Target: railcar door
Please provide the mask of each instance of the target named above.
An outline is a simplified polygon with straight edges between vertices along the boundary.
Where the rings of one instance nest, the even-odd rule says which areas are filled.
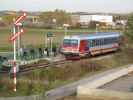
[[[89,45],[88,40],[82,40],[81,39],[80,44],[79,50],[81,54],[85,54],[89,52]]]

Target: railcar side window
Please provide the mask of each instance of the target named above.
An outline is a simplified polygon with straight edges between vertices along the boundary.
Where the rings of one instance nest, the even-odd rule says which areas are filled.
[[[96,40],[93,40],[93,47],[96,46]]]
[[[102,39],[102,44],[106,45],[109,44],[110,44],[118,42],[118,38],[114,37],[115,38],[108,38]]]
[[[92,47],[93,47],[93,41],[92,40],[88,40],[89,42],[89,46]]]
[[[99,45],[98,44],[98,40],[95,40],[95,46]]]
[[[100,45],[99,44],[99,40],[97,38],[96,42],[96,46]]]
[[[114,37],[110,38],[105,38],[97,39],[89,40],[89,46],[92,47],[104,45],[106,45],[118,42],[119,40],[119,38],[117,37]]]
[[[100,39],[100,47],[102,44],[102,40],[104,39]]]
[[[104,39],[101,39],[101,45],[104,45]]]

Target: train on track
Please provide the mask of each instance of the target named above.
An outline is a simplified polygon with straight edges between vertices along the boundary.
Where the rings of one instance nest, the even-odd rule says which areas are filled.
[[[84,57],[95,56],[93,55],[103,54],[105,53],[119,50],[120,46],[120,40],[121,34],[116,32],[96,32],[98,33],[89,34],[77,35],[65,36],[63,40],[63,42],[61,46],[61,52],[66,58],[73,57],[79,58]]]

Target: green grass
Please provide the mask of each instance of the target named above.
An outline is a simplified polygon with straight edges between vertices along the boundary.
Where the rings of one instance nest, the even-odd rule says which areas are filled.
[[[41,46],[39,45],[44,45],[46,39],[46,35],[48,32],[52,32],[54,36],[54,43],[56,44],[60,44],[64,36],[64,32],[65,33],[63,29],[49,29],[33,28],[35,29],[31,28],[25,28],[24,27],[25,31],[22,35],[21,41],[22,39],[22,45],[32,45],[36,47]],[[0,30],[0,51],[11,51],[12,49],[12,43],[10,42],[9,41],[10,36],[12,35],[12,30],[11,32],[12,28],[10,27],[1,27]],[[95,29],[71,29],[70,31],[69,29],[67,33],[70,34],[77,34],[90,33],[95,32]],[[120,31],[118,30],[108,30],[111,31]],[[106,30],[102,30],[100,31],[104,31]]]

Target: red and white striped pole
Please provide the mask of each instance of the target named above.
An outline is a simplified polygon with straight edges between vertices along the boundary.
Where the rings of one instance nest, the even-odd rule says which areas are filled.
[[[12,36],[11,35],[10,41],[13,42],[11,41],[16,41],[16,38],[22,34],[23,32],[24,34],[24,30],[23,29],[19,29],[21,30],[19,31]]]
[[[13,64],[13,80],[14,86],[13,91],[16,92],[16,86],[17,82],[16,77],[16,61],[14,61]]]
[[[16,86],[17,82],[16,77],[17,70],[16,66],[17,68],[16,57],[16,38],[20,36],[24,31],[22,28],[19,32],[19,29],[17,33],[16,32],[16,26],[20,26],[21,23],[20,22],[26,18],[27,14],[25,12],[20,16],[18,17],[16,21],[15,20],[14,18],[13,20],[14,24],[13,25],[13,35],[10,39],[10,41],[13,41],[14,55],[13,68],[13,75],[14,79],[13,77],[14,82],[13,80],[14,84],[14,89],[13,89],[16,93]]]
[[[16,82],[17,84],[16,79],[16,40],[13,41],[14,47],[14,56],[13,67],[13,71],[14,77],[13,75],[14,79],[13,77],[14,83],[14,89],[13,89],[15,93],[16,91]],[[13,26],[13,35],[17,34],[16,33],[15,23]],[[14,20],[15,22],[15,19]]]
[[[25,18],[26,18],[27,15],[24,11],[23,15],[22,15],[16,19],[15,24],[14,22],[15,25]]]

